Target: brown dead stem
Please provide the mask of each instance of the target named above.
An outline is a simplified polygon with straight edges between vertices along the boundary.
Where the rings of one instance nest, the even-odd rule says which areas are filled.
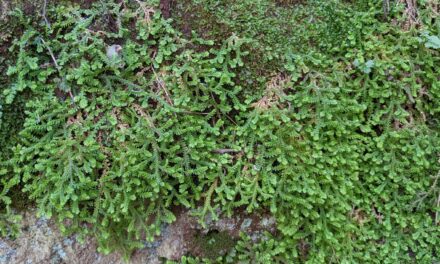
[[[250,105],[256,109],[262,110],[266,110],[272,107],[276,106],[280,107],[280,99],[285,94],[284,90],[288,87],[286,87],[290,81],[290,77],[283,74],[278,74],[272,78],[267,84],[265,92],[263,97],[258,101]]]
[[[357,223],[361,226],[368,221],[368,219],[366,213],[361,209],[353,207],[352,211],[350,213],[351,218]]]
[[[129,125],[123,122],[120,116],[121,116],[120,110],[122,109],[118,108],[113,108],[112,110],[112,114],[117,121],[117,128],[120,130],[124,130],[130,127],[129,126]]]
[[[406,30],[408,30],[414,27],[416,27],[421,26],[421,22],[418,15],[417,4],[417,0],[400,0],[400,2],[404,4],[406,7],[404,11],[405,21],[403,25],[401,26]]]
[[[157,91],[155,92],[163,91],[163,96],[164,96],[166,101],[172,106],[174,105],[169,92],[166,87],[165,81],[164,81],[166,74],[164,71],[162,71],[158,73],[157,74],[153,67],[152,69],[155,76],[157,87]]]
[[[440,15],[440,2],[437,0],[431,0],[429,1],[428,2],[429,7],[430,6],[433,17],[434,15],[435,17]]]
[[[75,118],[75,116],[70,116],[67,121],[67,125],[69,126],[75,124],[79,125],[80,124],[84,121],[82,115],[82,113],[80,112],[78,112]]]
[[[155,10],[151,7],[149,7],[145,4],[147,3],[142,2],[139,0],[135,0],[139,5],[140,6],[137,12],[139,12],[143,13],[144,19],[143,17],[143,22],[147,24],[150,24],[151,22],[151,15],[155,13]]]
[[[150,127],[150,128],[155,129],[157,129],[156,128],[152,119],[152,118],[148,112],[145,112],[141,106],[135,103],[133,103],[132,106],[136,113],[142,117],[143,119],[147,121]]]

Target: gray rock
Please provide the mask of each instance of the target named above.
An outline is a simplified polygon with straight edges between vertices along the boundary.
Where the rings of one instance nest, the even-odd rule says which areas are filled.
[[[264,231],[275,232],[276,222],[274,218],[267,214],[248,214],[239,211],[231,217],[222,216],[218,211],[219,219],[216,221],[208,218],[205,229],[200,225],[198,220],[189,210],[180,210],[176,215],[176,221],[171,224],[162,226],[160,235],[152,242],[144,241],[144,248],[134,252],[129,263],[138,264],[155,264],[162,263],[160,258],[165,258],[171,260],[178,260],[183,256],[189,254],[196,256],[203,256],[203,245],[196,245],[196,240],[208,235],[211,231],[227,233],[233,240],[238,239],[241,232],[251,235],[253,242],[262,239]],[[20,236],[14,240],[0,237],[0,264],[11,264],[20,263],[35,264],[39,263],[64,264],[125,264],[120,253],[114,253],[105,256],[97,252],[97,241],[92,238],[86,238],[83,244],[79,243],[75,236],[64,237],[54,223],[50,220],[42,218],[37,218],[34,210],[23,213],[22,232]]]

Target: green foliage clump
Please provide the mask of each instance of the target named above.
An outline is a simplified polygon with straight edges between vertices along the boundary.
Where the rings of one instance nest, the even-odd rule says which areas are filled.
[[[193,35],[181,34],[173,26],[184,27],[188,19],[164,20],[159,12],[140,1],[126,1],[122,4],[98,3],[87,10],[68,4],[49,8],[47,17],[52,23],[32,21],[21,16],[22,27],[26,29],[9,50],[16,58],[6,72],[12,81],[2,90],[1,104],[5,110],[1,123],[14,128],[17,136],[0,141],[1,147],[7,150],[0,157],[1,171],[0,199],[7,216],[11,215],[9,192],[13,187],[24,192],[39,208],[42,215],[56,218],[64,231],[97,236],[102,253],[118,249],[126,253],[142,246],[142,239],[153,240],[163,224],[174,222],[173,206],[192,208],[202,221],[209,215],[215,220],[219,211],[229,215],[239,208],[251,211],[267,209],[276,217],[278,232],[257,241],[245,236],[228,255],[218,257],[217,262],[276,263],[432,263],[439,260],[440,249],[439,164],[440,60],[437,40],[440,35],[440,21],[429,12],[430,1],[424,1],[418,8],[422,29],[403,27],[405,6],[397,5],[384,17],[381,1],[304,1],[300,4],[281,5],[275,1],[195,1],[184,1],[176,6],[179,12],[192,5],[202,11],[199,22],[195,21]],[[122,53],[113,58],[107,58],[106,49],[115,43],[122,47]],[[215,262],[189,256],[182,259],[183,263]],[[211,28],[205,28],[210,18],[216,21]]]
[[[146,11],[142,7],[136,11],[119,12],[120,5],[109,4],[105,9],[119,21],[117,32],[102,32],[92,29],[101,23],[99,5],[96,9],[86,10],[59,5],[53,12],[51,27],[29,28],[12,46],[18,53],[16,64],[9,67],[7,74],[17,81],[3,92],[6,104],[13,104],[22,92],[32,93],[25,107],[26,118],[20,133],[20,142],[12,148],[13,156],[5,162],[5,174],[11,174],[23,184],[23,189],[37,204],[42,215],[56,217],[66,231],[99,234],[100,248],[104,253],[119,247],[127,252],[142,245],[140,238],[151,240],[159,233],[162,223],[171,223],[175,218],[169,209],[173,204],[194,207],[206,188],[216,182],[222,167],[229,160],[212,151],[223,146],[230,134],[224,128],[234,121],[230,113],[244,108],[237,97],[241,89],[233,80],[235,74],[230,70],[242,64],[240,47],[244,41],[232,35],[220,50],[210,47],[213,43],[195,39],[198,44],[206,47],[208,51],[198,52],[186,47],[193,44],[183,39],[154,10]],[[123,53],[115,60],[107,58],[105,50],[109,44],[121,42]],[[91,229],[83,228],[86,223],[93,224]]]
[[[210,260],[216,259],[227,253],[234,247],[235,243],[234,239],[227,232],[214,230],[209,232],[206,234],[197,234],[193,241],[192,247],[194,247],[201,252],[198,254],[207,259],[212,259]]]

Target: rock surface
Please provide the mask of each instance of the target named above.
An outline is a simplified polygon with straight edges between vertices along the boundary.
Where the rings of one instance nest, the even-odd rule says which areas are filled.
[[[241,232],[249,234],[253,240],[257,240],[262,237],[264,231],[275,233],[275,220],[269,215],[249,215],[239,212],[230,218],[222,217],[217,221],[207,220],[204,229],[197,220],[189,211],[181,210],[176,210],[176,221],[172,224],[163,226],[161,234],[153,243],[144,243],[146,247],[133,253],[130,263],[137,264],[153,264],[162,263],[163,259],[178,260],[185,255],[190,255],[202,257],[214,257],[224,254],[233,247]],[[22,263],[29,264],[44,263],[59,264],[63,263],[82,264],[121,264],[125,263],[120,253],[113,253],[105,256],[97,252],[97,242],[90,237],[82,244],[78,242],[75,236],[64,237],[52,221],[41,218],[37,218],[34,209],[23,214],[22,233],[16,240],[0,238],[0,264]]]

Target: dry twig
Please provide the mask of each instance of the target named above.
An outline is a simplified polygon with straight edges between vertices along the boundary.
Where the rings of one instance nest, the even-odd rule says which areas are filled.
[[[44,45],[47,49],[51,57],[56,68],[59,73],[61,73],[61,69],[52,50],[49,45],[45,42],[43,38],[41,38],[41,40]],[[67,91],[72,100],[73,104],[75,102],[74,99],[75,99],[70,89]]]
[[[47,0],[44,0],[42,15],[48,28],[51,29],[51,25],[49,21],[46,16],[47,4]]]
[[[138,10],[141,9],[144,15],[144,17],[143,21],[148,24],[152,23],[151,22],[151,14],[154,14],[155,12],[155,10],[153,8],[149,7],[146,6],[146,3],[142,2],[139,0],[135,0],[139,5],[140,6]]]

